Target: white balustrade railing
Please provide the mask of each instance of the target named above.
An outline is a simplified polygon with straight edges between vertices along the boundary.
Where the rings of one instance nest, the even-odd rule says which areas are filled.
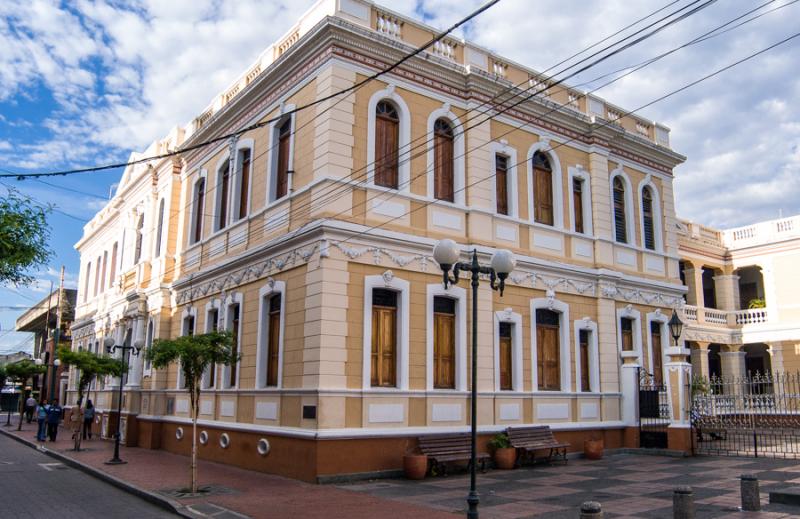
[[[727,316],[728,312],[723,310],[719,310],[710,308],[704,308],[704,315],[706,323],[721,324],[727,324]]]
[[[697,320],[698,307],[691,305],[683,305],[683,312],[685,320],[691,322],[696,322]]]
[[[750,309],[735,311],[736,324],[739,325],[754,324],[767,323],[769,319],[767,308],[756,308],[754,309]]]
[[[725,245],[730,248],[744,247],[776,242],[792,238],[800,237],[800,215],[796,216],[763,222],[748,226],[723,231],[723,237]]]

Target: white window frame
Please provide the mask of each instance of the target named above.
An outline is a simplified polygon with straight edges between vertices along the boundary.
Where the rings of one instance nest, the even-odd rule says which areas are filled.
[[[530,300],[531,322],[531,367],[532,389],[533,393],[548,394],[571,391],[571,366],[569,318],[569,304],[558,300],[554,297],[536,298]],[[560,391],[538,390],[538,371],[537,367],[538,355],[536,325],[536,309],[544,309],[559,313],[559,332],[560,376],[561,386]]]
[[[184,336],[188,334],[188,330],[186,328],[186,319],[189,317],[193,317],[194,328],[191,333],[195,334],[197,329],[197,308],[192,305],[184,308],[181,314],[181,336]],[[181,364],[179,360],[176,364],[177,368],[176,385],[176,389],[180,390],[184,389],[185,384]]]
[[[532,223],[549,228],[564,229],[563,185],[563,176],[561,164],[557,154],[553,151],[548,138],[543,138],[528,149],[526,162],[527,168],[527,193],[529,213],[529,219]],[[552,227],[535,221],[533,164],[532,163],[533,156],[537,152],[541,152],[546,155],[550,163],[551,169],[553,190],[552,194],[554,218],[554,222]]]
[[[255,143],[252,138],[237,139],[233,180],[233,194],[232,198],[233,202],[232,207],[236,209],[231,215],[230,222],[237,222],[241,220],[247,219],[251,212],[252,190],[254,175]],[[251,158],[250,161],[250,175],[248,185],[248,192],[245,194],[247,201],[246,215],[240,219],[238,213],[239,206],[242,194],[241,192],[242,174],[242,152],[249,149]]]
[[[395,85],[390,84],[385,88],[374,93],[369,99],[368,106],[367,179],[368,185],[381,189],[391,189],[384,186],[376,186],[374,182],[374,168],[376,157],[375,143],[376,133],[376,108],[378,103],[385,100],[391,102],[397,108],[399,119],[398,152],[398,192],[410,192],[411,166],[411,128],[411,112],[405,101],[395,90]]]
[[[189,237],[189,245],[193,245],[202,241],[205,229],[204,226],[205,221],[204,214],[197,215],[196,206],[198,202],[198,185],[201,180],[205,180],[204,193],[204,203],[203,214],[207,210],[208,204],[208,192],[209,188],[208,173],[206,169],[201,169],[198,174],[197,178],[191,184],[191,207]],[[194,241],[194,231],[196,224],[196,220],[198,216],[201,218],[200,226],[201,230],[199,239]]]
[[[517,153],[516,149],[508,145],[504,139],[499,142],[491,142],[489,151],[490,155],[490,174],[492,178],[492,184],[494,205],[493,212],[497,215],[497,192],[495,168],[495,163],[496,155],[502,155],[508,157],[507,182],[508,206],[508,217],[514,218],[518,218],[519,214],[518,191],[516,188],[518,184]]]
[[[426,387],[428,391],[444,392],[449,391],[467,392],[467,297],[465,288],[450,285],[446,290],[441,283],[427,284],[426,319]],[[455,345],[455,389],[448,389],[434,388],[434,299],[438,296],[456,300]]]
[[[409,372],[410,287],[409,281],[397,278],[390,270],[381,275],[364,276],[364,319],[362,369],[362,387],[364,391],[408,390]],[[392,290],[398,293],[399,299],[397,310],[399,314],[397,319],[396,388],[376,387],[371,386],[372,315],[372,292],[374,288]]]
[[[593,230],[592,216],[591,187],[591,178],[588,171],[579,165],[568,168],[568,183],[570,195],[568,198],[568,209],[571,216],[571,221],[570,230],[582,236],[591,237],[594,235]],[[578,233],[576,229],[576,217],[573,199],[573,182],[576,178],[582,182],[581,198],[582,204],[584,229],[584,233]]]
[[[256,380],[255,387],[259,389],[270,388],[282,388],[282,380],[285,328],[286,292],[286,282],[270,279],[259,291],[259,306],[257,338],[256,367]],[[278,367],[276,386],[267,386],[265,382],[268,364],[268,357],[267,352],[269,337],[268,327],[270,306],[269,301],[275,294],[281,295],[281,304],[279,320],[278,351]]]
[[[296,121],[294,104],[286,104],[281,111],[282,116],[270,126],[270,141],[269,156],[267,162],[268,168],[267,172],[266,193],[267,206],[289,198],[293,190],[293,174],[287,175],[287,194],[277,201],[275,197],[276,184],[275,180],[277,172],[279,150],[278,146],[279,138],[279,129],[286,122],[287,118],[291,121],[290,126],[288,170],[294,172],[295,141]],[[284,115],[287,111],[292,113]]]
[[[586,329],[590,334],[588,362],[590,393],[596,393],[600,392],[600,369],[599,354],[598,331],[598,325],[588,317],[574,321],[574,337],[576,365],[576,392],[579,393],[583,392],[581,381],[582,372],[580,362],[580,332]]]
[[[235,390],[239,388],[239,383],[241,375],[240,362],[243,355],[243,334],[242,334],[244,318],[243,294],[240,292],[235,292],[227,296],[224,301],[223,308],[223,321],[224,325],[223,330],[230,331],[229,326],[231,307],[237,304],[239,305],[239,326],[237,332],[237,352],[240,358],[236,362],[236,379],[231,382],[231,371],[235,365],[223,365],[222,389],[231,390]]]
[[[609,184],[610,208],[612,232],[612,237],[615,244],[635,247],[635,226],[634,213],[633,188],[630,179],[621,166],[612,171]],[[625,186],[625,194],[624,198],[626,226],[626,243],[617,242],[615,213],[614,208],[614,180],[617,176],[621,177]]]
[[[616,313],[617,342],[618,352],[621,358],[626,358],[631,357],[635,358],[640,365],[642,361],[642,340],[641,317],[641,313],[630,305],[625,306],[627,307],[617,308]],[[622,340],[621,319],[626,318],[633,320],[632,326],[633,340],[633,352],[622,351]]]
[[[648,366],[652,372],[654,366],[653,359],[653,350],[652,337],[650,331],[651,323],[655,322],[659,324],[659,328],[661,337],[662,361],[662,379],[666,384],[667,378],[667,374],[666,367],[669,360],[667,356],[667,351],[670,346],[670,339],[668,325],[669,318],[659,308],[654,311],[646,314],[646,320],[647,332],[646,336],[648,359],[649,363]]]
[[[453,127],[454,139],[453,155],[454,159],[453,169],[454,177],[454,199],[453,203],[443,200],[436,200],[436,203],[453,204],[461,206],[465,206],[465,140],[462,126],[459,118],[451,111],[449,103],[445,103],[442,107],[431,112],[428,118],[427,125],[427,191],[429,199],[435,200],[434,179],[435,171],[434,164],[435,160],[434,149],[434,126],[436,121],[441,118],[448,120]]]
[[[494,383],[495,391],[505,394],[516,392],[521,392],[524,390],[523,379],[522,315],[514,312],[509,308],[502,311],[495,311],[494,316]],[[500,338],[499,334],[500,330],[500,323],[511,323],[513,327],[511,340],[512,344],[512,390],[500,390],[500,363],[499,354]]]
[[[640,182],[638,186],[639,212],[640,227],[641,247],[646,250],[652,252],[663,252],[663,241],[661,201],[659,192],[649,174],[645,179]],[[652,192],[653,212],[653,229],[655,249],[648,249],[645,245],[645,233],[643,203],[643,193],[645,188],[649,188]]]
[[[212,331],[212,324],[210,320],[210,315],[213,310],[217,310],[217,329],[220,329],[220,322],[222,312],[220,299],[213,299],[206,303],[204,310],[205,321],[204,326],[205,333],[208,333]],[[218,365],[215,364],[207,368],[203,374],[201,381],[201,389],[216,389],[218,385],[219,379]],[[210,386],[210,376],[209,372],[211,369],[215,370],[215,382],[214,386]]]

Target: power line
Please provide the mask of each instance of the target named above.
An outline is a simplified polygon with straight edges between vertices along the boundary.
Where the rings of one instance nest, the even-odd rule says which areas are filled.
[[[41,201],[36,198],[22,192],[17,189],[13,186],[0,182],[0,185],[4,186],[9,193],[15,193],[19,195],[44,209],[53,211],[78,221],[85,223],[87,223],[89,220],[75,216],[60,209],[54,204],[48,204]]]
[[[236,131],[170,152],[128,162],[83,168],[50,172],[17,174],[0,174],[0,178],[16,177],[17,179],[56,176],[64,176],[73,174],[93,172],[123,167],[162,159],[177,155],[236,137],[249,131],[263,127],[278,121],[284,117],[318,105],[355,90],[381,76],[390,72],[444,38],[451,32],[459,28],[498,3],[501,0],[489,0],[488,2],[431,39],[427,43],[404,56],[384,69],[373,74],[351,86],[337,92],[312,101],[306,104],[283,113],[276,117],[257,123]]]

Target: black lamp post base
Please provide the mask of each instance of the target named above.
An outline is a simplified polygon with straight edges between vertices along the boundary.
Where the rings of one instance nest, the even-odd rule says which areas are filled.
[[[476,491],[472,490],[469,494],[467,500],[468,505],[467,518],[470,519],[478,519],[479,517],[478,511],[479,497]]]
[[[126,461],[116,458],[110,460],[105,462],[106,465],[116,465],[127,464],[127,461]]]

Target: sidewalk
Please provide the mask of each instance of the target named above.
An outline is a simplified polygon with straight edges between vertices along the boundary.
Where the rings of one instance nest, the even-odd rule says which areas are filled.
[[[189,458],[161,451],[121,446],[119,455],[128,464],[115,466],[103,464],[113,455],[113,442],[96,439],[82,442],[82,452],[72,452],[73,444],[70,431],[62,427],[56,443],[46,442],[45,448],[142,489],[160,495],[189,509],[178,510],[183,514],[192,517],[204,517],[203,512],[216,517],[235,517],[235,514],[220,514],[220,510],[208,505],[213,505],[255,518],[267,517],[271,519],[350,519],[384,517],[395,519],[453,519],[457,515],[421,506],[324,485],[314,485],[276,476],[201,460],[197,463],[200,487],[212,485],[224,493],[201,497],[183,498],[164,493],[170,490],[185,488],[189,483]],[[13,427],[0,426],[0,430],[24,440],[35,447],[36,425],[23,423],[22,431],[17,432],[18,415],[12,418]]]

